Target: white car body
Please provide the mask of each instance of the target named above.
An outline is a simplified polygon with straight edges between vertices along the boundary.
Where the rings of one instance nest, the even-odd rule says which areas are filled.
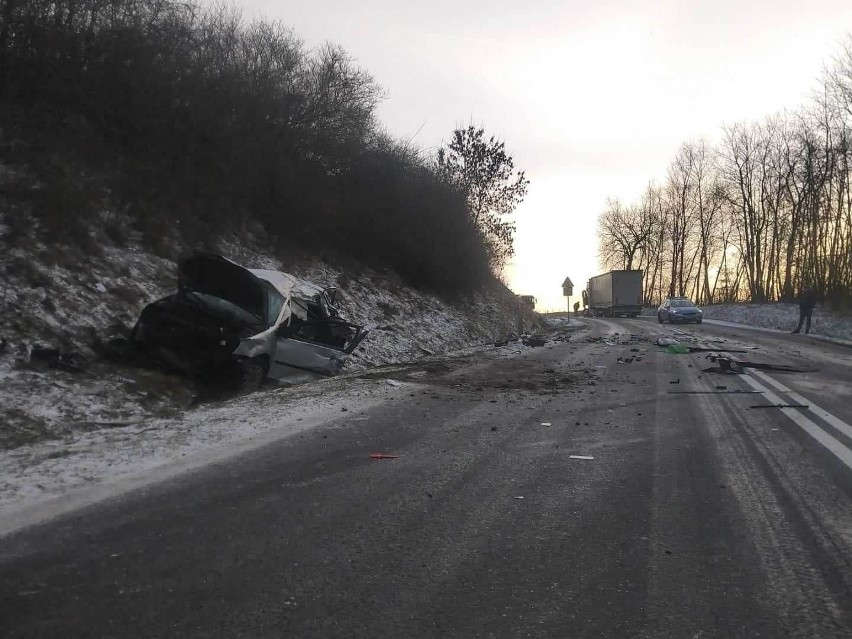
[[[258,386],[265,377],[288,382],[298,382],[337,374],[349,356],[368,334],[368,329],[340,319],[332,300],[334,289],[328,289],[279,271],[246,268],[218,255],[196,254],[181,262],[179,269],[179,289],[176,294],[155,302],[144,309],[134,330],[134,340],[174,367],[189,372],[202,372],[207,368],[228,362],[238,362],[243,369],[249,386]]]

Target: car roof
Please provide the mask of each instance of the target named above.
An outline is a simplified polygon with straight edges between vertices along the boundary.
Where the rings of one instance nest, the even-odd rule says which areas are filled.
[[[246,269],[251,273],[260,278],[265,280],[271,284],[286,297],[298,297],[306,299],[311,299],[322,292],[323,288],[311,282],[293,276],[287,273],[263,269]]]

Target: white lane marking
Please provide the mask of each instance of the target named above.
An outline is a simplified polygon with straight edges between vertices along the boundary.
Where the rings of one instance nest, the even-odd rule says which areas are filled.
[[[852,471],[852,451],[844,444],[829,434],[799,411],[799,409],[779,408],[783,413],[832,453]],[[743,375],[744,380],[756,390],[762,391],[767,400],[775,404],[781,404],[785,403],[782,399],[749,375]]]
[[[800,404],[809,405],[809,410],[843,434],[852,439],[852,426],[843,421],[784,385],[768,375],[758,370],[751,370],[752,373],[782,392],[786,393],[791,399]]]

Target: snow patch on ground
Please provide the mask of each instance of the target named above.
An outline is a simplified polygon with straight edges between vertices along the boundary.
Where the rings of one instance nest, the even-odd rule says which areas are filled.
[[[19,447],[0,456],[0,534],[19,527],[127,489],[160,480],[176,473],[248,450],[271,440],[293,435],[319,423],[334,420],[342,428],[355,426],[359,411],[405,389],[387,384],[384,379],[350,379],[329,379],[309,385],[266,391],[186,412],[175,418],[152,419],[121,428],[78,433],[71,437]]]
[[[37,244],[4,246],[0,235],[0,456],[0,522],[12,521],[11,514],[27,512],[31,521],[83,502],[61,496],[94,491],[103,497],[114,483],[141,477],[159,477],[189,460],[209,459],[220,448],[225,455],[262,438],[279,438],[337,416],[344,405],[351,412],[399,389],[381,380],[358,379],[358,373],[379,366],[393,366],[440,354],[464,355],[490,345],[517,330],[517,300],[507,287],[496,282],[475,294],[450,300],[409,287],[393,273],[376,271],[356,264],[334,265],[312,260],[283,262],[237,241],[224,242],[217,250],[246,267],[281,270],[324,286],[339,286],[341,315],[350,321],[370,326],[373,332],[348,361],[341,376],[313,384],[284,388],[275,385],[249,396],[213,402],[190,381],[159,371],[98,360],[99,346],[111,337],[126,335],[145,305],[176,290],[176,262],[154,256],[140,246],[106,247],[87,255],[74,248]],[[78,353],[83,371],[60,371],[29,361],[36,344]],[[526,348],[520,346],[495,356],[512,356]],[[529,329],[535,316],[529,314],[524,323]]]
[[[103,247],[97,254],[85,255],[76,249],[32,243],[28,248],[13,245],[0,252],[0,273],[4,277],[0,296],[0,338],[9,341],[0,360],[0,449],[92,430],[107,421],[145,419],[171,415],[192,405],[199,393],[193,384],[174,376],[96,361],[99,343],[127,334],[145,305],[176,290],[176,263],[153,255],[139,246]],[[371,334],[345,364],[345,373],[490,343],[505,337],[516,321],[516,299],[506,287],[495,282],[485,290],[450,302],[436,295],[410,288],[393,273],[384,273],[355,264],[334,266],[314,260],[287,263],[231,239],[218,247],[219,252],[248,267],[282,270],[324,286],[339,286],[342,317],[372,327]],[[79,353],[85,362],[83,373],[68,373],[26,365],[30,352],[37,344]]]
[[[797,327],[799,316],[799,308],[797,304],[781,303],[763,304],[721,304],[702,307],[705,319],[723,321],[735,324],[780,331],[789,333]],[[812,318],[811,335],[852,343],[852,317],[832,313],[818,307],[814,310]]]

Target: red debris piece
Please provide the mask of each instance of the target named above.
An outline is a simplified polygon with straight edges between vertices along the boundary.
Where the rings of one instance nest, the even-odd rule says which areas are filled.
[[[399,458],[399,455],[390,454],[384,453],[373,453],[369,456],[374,460],[389,459],[395,459]]]

